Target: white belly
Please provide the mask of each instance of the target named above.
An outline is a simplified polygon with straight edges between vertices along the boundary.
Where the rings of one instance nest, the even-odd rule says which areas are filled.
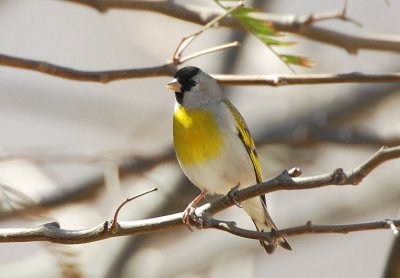
[[[244,146],[239,137],[235,134],[231,134],[230,137],[224,139],[224,146],[218,156],[199,165],[185,166],[181,164],[181,166],[188,178],[199,188],[209,193],[226,194],[234,187],[239,184],[241,188],[256,184],[256,177],[254,168],[250,158]]]

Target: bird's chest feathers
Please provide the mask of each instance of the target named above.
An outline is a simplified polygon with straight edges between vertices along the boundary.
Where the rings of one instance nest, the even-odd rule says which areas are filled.
[[[189,109],[181,107],[174,112],[173,127],[173,131],[175,147],[175,150],[180,163],[186,166],[196,165],[205,163],[209,160],[214,158],[219,155],[223,147],[223,136],[218,126],[213,113],[208,111],[196,109]]]

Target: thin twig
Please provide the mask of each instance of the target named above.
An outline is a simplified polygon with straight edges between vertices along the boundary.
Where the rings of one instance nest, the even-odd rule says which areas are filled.
[[[207,30],[215,25],[224,18],[226,17],[235,10],[243,5],[244,4],[240,3],[229,9],[224,13],[220,15],[217,16],[206,24],[198,31],[186,37],[184,37],[178,45],[174,53],[172,58],[173,64],[178,65],[183,63],[181,59],[183,51],[189,46],[189,44],[201,34]]]
[[[112,221],[111,228],[110,228],[112,233],[114,233],[114,234],[118,232],[118,217],[119,213],[123,206],[124,206],[129,202],[138,198],[145,195],[158,190],[158,188],[154,187],[156,188],[151,189],[136,195],[128,198],[125,201],[120,204],[116,210]]]
[[[198,52],[196,52],[190,55],[180,58],[180,64],[184,63],[187,61],[198,57],[204,55],[214,52],[227,49],[230,48],[232,48],[240,46],[240,44],[238,41],[234,41],[234,42],[229,43],[206,49]]]
[[[112,232],[108,221],[90,229],[82,230],[74,230],[60,229],[60,225],[56,222],[49,223],[35,228],[12,228],[0,229],[0,242],[48,241],[65,244],[75,244],[91,242],[101,240],[112,237],[128,235],[134,235],[159,231],[174,227],[183,225],[182,218],[183,212],[175,214],[144,220],[125,222],[119,222],[119,230],[115,233]],[[272,179],[256,185],[237,191],[235,195],[237,201],[243,201],[259,195],[280,190],[298,190],[315,188],[333,185],[352,185],[357,184],[374,169],[379,165],[386,161],[400,157],[400,146],[391,148],[382,148],[368,160],[352,170],[348,171],[344,171],[339,168],[331,173],[310,177],[296,178],[292,178],[287,171]],[[379,229],[390,229],[390,225],[388,220],[377,222],[334,226],[308,225],[281,230],[269,235],[274,236],[277,234],[288,236],[303,234],[318,233],[346,233],[356,231]],[[226,208],[234,205],[232,198],[226,196],[211,203],[202,206],[196,209],[197,215],[212,215]],[[257,234],[253,231],[249,231],[248,235],[251,234],[251,238],[264,239],[269,233],[261,233]],[[225,221],[222,225],[218,224],[218,228],[227,227],[232,231],[232,228]],[[395,227],[400,227],[400,220],[390,220]],[[205,217],[205,226],[207,227],[208,216]],[[243,229],[238,231],[245,234]]]

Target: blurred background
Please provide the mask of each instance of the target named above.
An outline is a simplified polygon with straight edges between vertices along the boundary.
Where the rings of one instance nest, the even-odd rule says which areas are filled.
[[[126,205],[118,220],[137,220],[182,211],[199,192],[183,175],[172,151],[172,119],[174,96],[164,86],[171,78],[152,78],[118,81],[106,84],[72,81],[9,67],[0,67],[0,227],[30,227],[56,220],[66,229],[89,228],[113,217],[116,207],[126,198],[156,186],[159,190]],[[183,226],[168,231],[145,235],[110,239],[82,245],[60,245],[45,243],[14,243],[0,244],[0,277],[292,277],[381,277],[394,239],[393,233],[387,230],[370,231],[341,235],[307,235],[288,238],[294,251],[279,249],[269,257],[257,241],[236,237],[220,231],[206,230],[191,232]],[[246,119],[257,145],[265,178],[271,178],[285,169],[300,167],[306,176],[328,172],[338,167],[349,169],[362,163],[383,145],[399,144],[400,138],[400,84],[334,84],[326,85],[272,87],[262,86],[226,86],[222,89]],[[160,65],[170,58],[181,39],[199,30],[197,25],[150,12],[127,10],[110,10],[103,14],[92,8],[60,0],[0,0],[0,53],[19,57],[45,61],[82,70],[105,70],[143,67]],[[267,196],[270,213],[279,227],[284,228],[303,224],[309,220],[319,224],[345,224],[399,218],[400,200],[399,160],[382,164],[358,186],[332,187],[304,191],[276,192]],[[292,72],[252,35],[224,28],[210,30],[203,34],[186,50],[185,54],[235,40],[242,41],[242,47],[207,55],[189,62],[210,73],[263,74],[284,74]],[[298,45],[278,51],[310,57],[317,64],[313,69],[296,68],[296,73],[344,73],[358,71],[368,73],[399,72],[400,56],[396,53],[361,50],[357,55],[351,55],[342,49],[289,34],[287,39],[297,41]],[[363,24],[362,29],[350,23],[333,20],[316,23],[332,30],[359,35],[373,33],[398,35],[400,2],[377,0],[350,0],[348,4],[348,15]],[[301,15],[342,9],[343,1],[281,0],[277,1],[255,1],[252,5],[270,13]],[[230,208],[216,218],[235,221],[242,227],[253,229],[253,224],[244,212],[237,208]],[[34,202],[48,209],[22,209]],[[213,2],[190,1],[196,4],[217,8]]]

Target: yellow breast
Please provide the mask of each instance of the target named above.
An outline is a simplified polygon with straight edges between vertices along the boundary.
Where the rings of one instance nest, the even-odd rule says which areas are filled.
[[[223,138],[216,122],[213,114],[205,110],[193,109],[187,109],[180,107],[175,111],[173,121],[173,134],[176,154],[181,164],[188,166],[205,163],[210,159],[215,158],[220,153],[223,146]]]

